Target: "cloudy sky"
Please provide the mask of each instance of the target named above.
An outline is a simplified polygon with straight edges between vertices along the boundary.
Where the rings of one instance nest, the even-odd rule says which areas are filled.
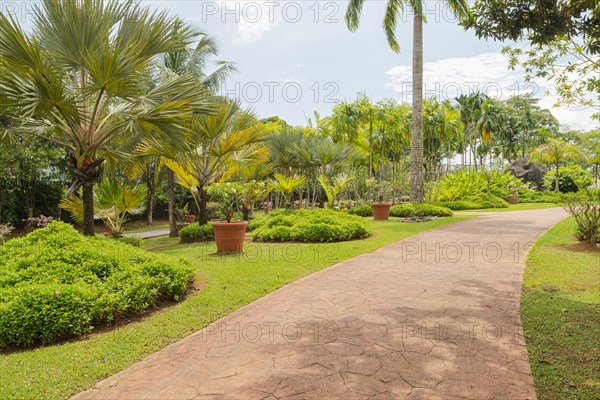
[[[315,110],[325,116],[338,101],[354,99],[358,92],[364,92],[376,101],[385,97],[410,101],[412,17],[406,14],[397,31],[402,53],[396,54],[389,49],[381,26],[386,0],[366,0],[359,32],[349,33],[343,19],[347,1],[311,0],[289,1],[215,1],[183,0],[155,1],[139,0],[144,4],[163,9],[169,9],[191,23],[198,29],[215,37],[220,47],[220,59],[235,62],[239,69],[222,88],[222,93],[238,97],[261,117],[278,115],[292,124],[305,124]],[[424,75],[426,96],[453,99],[457,93],[467,93],[474,89],[482,90],[492,97],[503,98],[523,92],[532,92],[543,98],[541,105],[551,109],[561,123],[577,129],[598,128],[598,123],[590,120],[591,110],[552,108],[556,98],[544,94],[553,86],[547,82],[524,83],[522,71],[508,71],[506,58],[499,53],[505,44],[480,40],[470,31],[466,32],[457,25],[441,0],[425,0],[425,13],[428,21],[424,28]]]

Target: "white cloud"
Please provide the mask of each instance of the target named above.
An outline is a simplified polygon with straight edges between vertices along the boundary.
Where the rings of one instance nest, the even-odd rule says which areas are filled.
[[[575,129],[593,129],[598,127],[598,122],[591,119],[594,110],[587,108],[552,108],[558,98],[552,92],[553,85],[548,81],[540,79],[529,83],[525,82],[523,71],[518,69],[514,71],[508,70],[508,59],[500,53],[485,53],[475,56],[450,58],[424,63],[424,92],[426,97],[435,96],[442,99],[453,99],[460,94],[466,94],[473,90],[479,90],[494,98],[505,99],[513,95],[529,92],[542,99],[539,105],[543,107],[549,108],[561,124],[567,125]],[[410,101],[412,76],[410,66],[397,66],[385,71],[391,82],[387,85],[400,94],[401,101]]]
[[[243,44],[252,42],[261,38],[264,33],[272,29],[276,24],[274,16],[274,7],[270,4],[266,2],[252,2],[233,0],[226,0],[219,3],[219,8],[223,22],[235,26],[235,36],[233,39],[233,44]]]

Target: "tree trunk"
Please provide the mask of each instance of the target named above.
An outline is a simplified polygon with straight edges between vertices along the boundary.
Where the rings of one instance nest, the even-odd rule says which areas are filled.
[[[559,193],[560,189],[559,184],[559,166],[557,163],[556,168],[555,186],[555,192],[558,193]]]
[[[372,120],[370,120],[369,131],[369,178],[373,178],[373,132],[373,127]]]
[[[198,186],[198,208],[199,206],[198,215],[198,220],[200,225],[208,224],[209,220],[207,205],[208,196],[205,190],[202,186]]]
[[[412,72],[413,85],[412,112],[411,147],[410,162],[410,198],[411,202],[422,203],[424,195],[423,172],[423,17],[421,13],[415,13],[413,27],[413,49]]]
[[[153,178],[154,174],[151,170],[147,172],[146,182],[147,190],[147,202],[146,206],[147,222],[147,226],[153,226],[153,214],[155,202],[155,184]]]
[[[169,235],[172,237],[177,237],[178,233],[177,222],[175,214],[175,209],[174,178],[174,172],[170,169],[167,168],[167,185],[168,211],[169,227],[170,231]]]
[[[95,236],[94,223],[94,202],[93,181],[87,179],[83,184],[83,194],[82,198],[83,202],[84,219],[83,228],[83,234],[90,236]]]

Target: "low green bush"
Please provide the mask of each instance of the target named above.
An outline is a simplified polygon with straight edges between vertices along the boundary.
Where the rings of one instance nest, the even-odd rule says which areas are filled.
[[[464,199],[465,200],[480,205],[479,209],[498,208],[509,208],[509,203],[505,200],[490,193],[481,194],[476,196],[471,196]]]
[[[212,228],[209,224],[200,225],[199,223],[193,223],[180,230],[179,235],[181,239],[180,242],[183,243],[190,243],[207,240],[214,239],[214,232]]]
[[[403,203],[391,207],[390,212],[390,216],[397,217],[427,216],[445,217],[453,215],[453,211],[448,208],[429,204]]]
[[[554,192],[550,191],[543,191],[543,192],[527,189],[519,192],[519,203],[556,203],[560,201],[560,195]]]
[[[472,210],[481,209],[482,207],[481,205],[475,202],[469,201],[450,201],[446,202],[436,202],[430,203],[436,206],[448,208],[453,211]]]
[[[253,227],[252,236],[255,241],[283,242],[288,241],[313,242],[335,242],[364,238],[372,234],[366,222],[360,217],[341,211],[326,209],[316,210],[277,210],[260,219],[253,221]]]
[[[368,204],[361,204],[363,205],[358,205],[351,208],[348,211],[349,214],[355,215],[363,217],[369,217],[373,215],[371,206]]]
[[[39,229],[24,237],[11,240],[0,246],[0,348],[11,346],[27,346],[37,343],[50,343],[62,338],[89,332],[98,325],[132,313],[140,313],[163,300],[178,300],[184,295],[195,275],[194,269],[188,261],[151,253],[129,245],[120,240],[82,236],[70,225],[60,222],[52,222],[47,228]]]

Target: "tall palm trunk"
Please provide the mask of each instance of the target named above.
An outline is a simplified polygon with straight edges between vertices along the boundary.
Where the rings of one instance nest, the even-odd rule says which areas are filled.
[[[174,173],[171,169],[167,169],[167,189],[168,207],[168,211],[169,227],[170,231],[169,235],[172,237],[178,236],[178,231],[176,218],[175,213],[175,201],[174,186],[175,184]]]
[[[94,203],[93,180],[86,180],[83,184],[83,191],[82,196],[84,217],[83,230],[83,235],[93,236],[95,235],[94,224]]]
[[[413,24],[413,49],[412,72],[413,85],[412,112],[411,148],[410,161],[410,198],[411,202],[423,203],[424,197],[423,168],[423,17],[422,13],[415,13]]]
[[[558,193],[559,193],[560,188],[559,183],[559,165],[557,162],[556,166],[556,170],[555,187],[555,192]]]

